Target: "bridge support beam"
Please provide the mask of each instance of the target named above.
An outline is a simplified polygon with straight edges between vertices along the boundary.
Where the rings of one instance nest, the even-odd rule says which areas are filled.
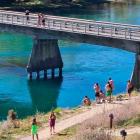
[[[136,57],[134,69],[133,74],[131,78],[131,81],[137,90],[140,90],[140,53],[136,53]]]
[[[36,72],[37,79],[41,78],[40,77],[40,71],[44,71],[44,79],[47,79],[47,70],[50,69],[52,70],[51,75],[52,78],[56,77],[55,76],[55,69],[58,68],[60,70],[59,75],[61,78],[62,76],[62,70],[63,64],[60,52],[58,45],[58,41],[55,39],[35,39],[34,41],[32,50],[27,67],[27,71],[29,75],[29,78],[32,79],[32,73],[35,72]]]

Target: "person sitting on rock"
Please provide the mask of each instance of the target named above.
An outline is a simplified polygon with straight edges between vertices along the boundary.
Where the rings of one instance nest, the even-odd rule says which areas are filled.
[[[105,95],[103,91],[101,90],[100,89],[99,96],[100,100],[103,104],[105,101]]]
[[[85,96],[83,100],[83,104],[87,106],[91,105],[91,102],[89,98],[87,97],[89,96]]]
[[[14,128],[19,128],[20,125],[18,120],[17,117],[17,113],[13,111],[15,110],[12,109],[8,111],[8,115],[7,120],[11,122],[12,123]]]

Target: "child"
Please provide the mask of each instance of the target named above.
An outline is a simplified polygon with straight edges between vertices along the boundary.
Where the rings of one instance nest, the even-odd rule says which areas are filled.
[[[36,120],[36,118],[33,118],[32,123],[31,130],[32,136],[32,140],[34,140],[34,135],[36,135],[36,139],[39,140],[38,135],[38,126]]]
[[[83,104],[87,106],[90,106],[91,105],[91,101],[90,100],[86,95],[83,100]]]

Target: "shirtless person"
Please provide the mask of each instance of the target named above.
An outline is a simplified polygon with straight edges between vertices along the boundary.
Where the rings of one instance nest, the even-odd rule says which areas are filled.
[[[100,103],[100,87],[98,83],[95,83],[93,88],[94,88],[95,91],[96,103]]]
[[[131,96],[131,92],[132,92],[134,87],[131,82],[132,81],[128,80],[127,87],[127,92],[129,96],[130,99]]]

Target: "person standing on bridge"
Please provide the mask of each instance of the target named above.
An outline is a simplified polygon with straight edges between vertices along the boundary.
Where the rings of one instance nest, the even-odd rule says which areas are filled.
[[[41,26],[41,13],[38,13],[38,22],[37,26]]]
[[[25,13],[26,19],[26,23],[28,23],[29,19],[29,12],[30,14],[29,10],[26,10]]]
[[[44,14],[41,14],[41,19],[43,27],[45,27],[45,18]]]

